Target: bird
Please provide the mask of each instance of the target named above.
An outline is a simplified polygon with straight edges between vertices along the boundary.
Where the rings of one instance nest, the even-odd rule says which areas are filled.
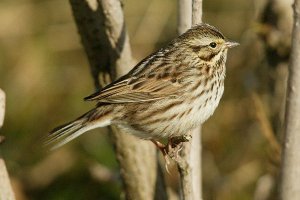
[[[184,136],[191,130],[202,124],[213,114],[219,103],[224,91],[224,83],[226,71],[227,50],[240,44],[239,43],[228,40],[218,29],[211,25],[202,23],[194,26],[181,35],[174,39],[168,44],[145,58],[132,68],[128,73],[109,84],[93,94],[83,99],[87,101],[94,101],[97,105],[92,109],[76,119],[52,130],[48,135],[45,144],[50,145],[52,149],[58,148],[84,133],[93,129],[110,125],[114,125],[139,138],[152,141],[166,156],[168,150],[167,146],[172,145],[176,139]],[[168,145],[163,145],[160,141],[168,139]]]

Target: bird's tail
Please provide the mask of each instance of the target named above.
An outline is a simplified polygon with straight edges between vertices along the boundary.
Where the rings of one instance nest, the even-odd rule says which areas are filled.
[[[52,150],[62,146],[63,145],[69,142],[79,136],[85,132],[99,127],[103,127],[111,124],[112,114],[112,109],[109,108],[111,107],[102,106],[104,107],[99,107],[91,110],[75,120],[57,127],[50,132],[44,142],[45,146],[50,146]]]

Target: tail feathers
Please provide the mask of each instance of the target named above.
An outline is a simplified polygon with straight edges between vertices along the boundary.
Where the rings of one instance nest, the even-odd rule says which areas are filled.
[[[47,137],[44,143],[45,146],[50,146],[50,149],[53,150],[60,147],[74,139],[79,136],[85,132],[98,127],[103,127],[109,125],[111,120],[109,116],[104,115],[100,115],[104,113],[96,109],[92,110],[75,120],[66,124],[60,126],[52,130]],[[97,116],[96,118],[94,117]]]
[[[51,131],[46,140],[44,143],[45,146],[51,146],[51,150],[55,149],[67,143],[73,139],[77,137],[83,133],[84,125],[81,121],[75,120],[75,121],[62,125],[58,127]]]

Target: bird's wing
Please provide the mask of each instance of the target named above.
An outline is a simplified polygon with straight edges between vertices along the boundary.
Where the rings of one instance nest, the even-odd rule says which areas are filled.
[[[173,95],[177,95],[180,91],[180,86],[179,79],[183,76],[179,72],[171,71],[177,64],[166,60],[163,61],[163,65],[155,59],[155,56],[151,55],[140,63],[132,70],[126,75],[120,78],[107,86],[100,91],[85,98],[85,100],[95,100],[99,102],[108,103],[121,103],[138,102],[142,102],[151,101],[164,98]]]
[[[176,87],[171,81],[165,80],[160,80],[158,81],[153,78],[149,79],[144,78],[140,78],[138,82],[134,83],[130,83],[130,79],[120,83],[118,82],[111,86],[91,96],[86,98],[86,100],[96,100],[100,102],[113,103],[141,102],[150,101],[159,99],[164,98],[173,94],[173,95],[180,89]]]

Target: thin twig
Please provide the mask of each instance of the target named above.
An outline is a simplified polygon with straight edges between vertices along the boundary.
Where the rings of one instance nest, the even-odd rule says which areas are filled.
[[[300,136],[299,132],[300,130],[300,100],[300,70],[299,66],[300,60],[300,0],[295,0],[293,5],[294,13],[294,23],[292,37],[292,44],[290,61],[288,82],[286,103],[285,124],[285,139],[283,145],[283,149],[282,160],[283,158],[282,168],[280,188],[281,193],[280,196],[282,200],[290,200],[299,199],[300,195],[300,169],[299,165],[300,161],[300,144],[299,146]]]
[[[181,157],[176,160],[180,176],[181,192],[181,198],[186,200],[197,199],[202,199],[202,188],[201,181],[202,183],[201,168],[201,126],[200,126],[194,130],[190,133],[193,137],[190,142],[185,142],[182,149],[181,153]],[[178,7],[179,14],[178,23],[178,31],[180,35],[193,25],[201,23],[202,13],[202,0],[178,0],[179,9]]]

